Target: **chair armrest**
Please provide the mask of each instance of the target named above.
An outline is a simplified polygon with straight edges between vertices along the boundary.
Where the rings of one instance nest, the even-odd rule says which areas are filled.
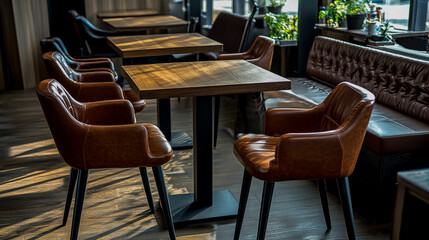
[[[222,54],[218,55],[217,60],[228,60],[241,59],[245,59],[244,53],[231,53],[227,54]]]
[[[110,100],[100,101],[94,102],[84,103],[85,107],[85,111],[82,111],[81,121],[88,124],[99,125],[111,125],[132,124],[136,122],[134,110],[133,105],[127,100],[117,99],[115,100]]]
[[[90,125],[86,137],[84,149],[85,168],[87,169],[96,168],[112,168],[121,167],[119,168],[146,166],[149,167],[162,165],[170,160],[173,152],[168,142],[159,129],[151,124],[130,124],[128,125],[110,125],[106,126],[94,125]]]
[[[310,109],[294,109],[274,108],[266,110],[265,121],[265,134],[271,136],[278,136],[282,135],[286,133],[297,132],[308,132],[319,131],[320,127],[320,124],[323,112],[323,105],[318,106]]]
[[[112,62],[109,60],[105,61],[101,60],[97,60],[91,61],[93,60],[87,61],[75,60],[75,61],[77,65],[77,69],[85,69],[102,68],[106,68],[112,70],[114,70],[114,66]]]
[[[342,161],[344,152],[343,145],[338,135],[340,130],[334,130],[332,131],[310,133],[294,133],[282,135],[279,140],[276,150],[276,157],[275,161],[271,162],[273,169],[285,174],[276,174],[281,175],[276,177],[284,179],[278,179],[279,180],[316,179],[325,178],[338,178],[345,177],[345,173],[347,173],[343,167]]]
[[[114,74],[110,71],[106,71],[102,70],[103,71],[99,71],[93,70],[95,71],[88,71],[80,72],[76,72],[76,81],[79,82],[115,82],[115,78]]]
[[[122,90],[120,86],[113,82],[95,82],[93,83],[77,83],[79,88],[77,92],[76,99],[81,102],[91,102],[105,100],[120,99],[124,99]]]
[[[100,68],[90,68],[86,69],[86,68],[75,69],[73,70],[79,73],[92,72],[97,72],[99,71],[112,73],[113,75],[113,71],[109,68],[104,68],[98,67]]]

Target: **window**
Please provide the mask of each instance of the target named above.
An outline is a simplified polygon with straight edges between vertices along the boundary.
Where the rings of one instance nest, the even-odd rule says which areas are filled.
[[[384,19],[390,19],[393,26],[398,29],[402,29],[407,30],[408,28],[409,19],[410,5],[410,0],[374,0],[371,2],[377,6],[382,8],[382,12],[384,12]]]

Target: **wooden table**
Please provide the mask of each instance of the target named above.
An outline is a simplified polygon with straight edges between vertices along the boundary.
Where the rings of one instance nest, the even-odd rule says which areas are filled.
[[[108,43],[118,54],[124,58],[159,56],[176,54],[189,53],[216,52],[220,52],[223,48],[223,44],[206,37],[198,33],[180,33],[178,34],[162,34],[146,35],[128,36],[108,37]]]
[[[415,170],[405,171],[398,172],[397,179],[398,184],[396,201],[395,208],[393,225],[392,240],[397,240],[401,239],[401,230],[404,206],[406,203],[405,199],[408,194],[413,196],[429,205],[429,169],[427,168],[425,169],[419,169]],[[424,217],[428,223],[427,219],[429,216],[424,216]],[[428,230],[424,230],[421,232],[425,232]]]
[[[149,16],[158,15],[160,14],[158,10],[152,9],[141,9],[137,10],[125,10],[117,11],[101,12],[96,15],[100,18],[111,18],[128,17],[132,17]]]
[[[193,120],[194,152],[193,156],[194,176],[194,194],[171,195],[170,197],[174,222],[188,222],[229,217],[233,217],[237,215],[238,206],[237,202],[228,190],[218,191],[213,191],[213,167],[212,144],[212,96],[217,95],[256,92],[286,89],[290,89],[292,83],[287,79],[256,66],[243,60],[225,60],[221,61],[187,62],[153,64],[149,65],[135,65],[123,66],[124,76],[133,89],[141,98],[150,99],[158,99],[158,125],[167,137],[171,132],[169,109],[170,98],[181,97],[193,97]]]
[[[121,31],[121,30],[125,31],[134,30],[134,31],[163,29],[174,28],[187,27],[187,21],[185,21],[176,17],[167,15],[163,15],[159,16],[137,17],[108,18],[102,20],[115,29]]]

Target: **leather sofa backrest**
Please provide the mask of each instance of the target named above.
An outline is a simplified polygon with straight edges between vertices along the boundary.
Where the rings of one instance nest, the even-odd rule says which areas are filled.
[[[424,61],[418,60],[357,45],[325,37],[317,36],[314,41],[310,52],[307,64],[307,74],[312,77],[335,85],[341,82],[346,81],[353,83],[365,88],[373,93],[376,97],[376,102],[400,112],[425,122],[429,124],[429,63]]]

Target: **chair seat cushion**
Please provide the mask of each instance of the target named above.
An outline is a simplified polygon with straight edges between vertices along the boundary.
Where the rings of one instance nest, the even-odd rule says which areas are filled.
[[[275,157],[275,152],[277,144],[280,138],[276,137],[272,137],[260,134],[246,134],[234,143],[234,153],[239,160],[243,165],[248,173],[257,178],[263,180],[269,180],[269,173],[270,163]]]
[[[364,141],[364,145],[379,154],[387,154],[411,152],[429,147],[429,125],[423,122],[396,111],[380,104],[375,104]],[[328,86],[308,78],[292,78],[292,88],[288,91],[282,91],[264,92],[265,104],[267,109],[276,107],[291,108],[309,108],[316,104],[320,104],[328,95],[332,89]]]

